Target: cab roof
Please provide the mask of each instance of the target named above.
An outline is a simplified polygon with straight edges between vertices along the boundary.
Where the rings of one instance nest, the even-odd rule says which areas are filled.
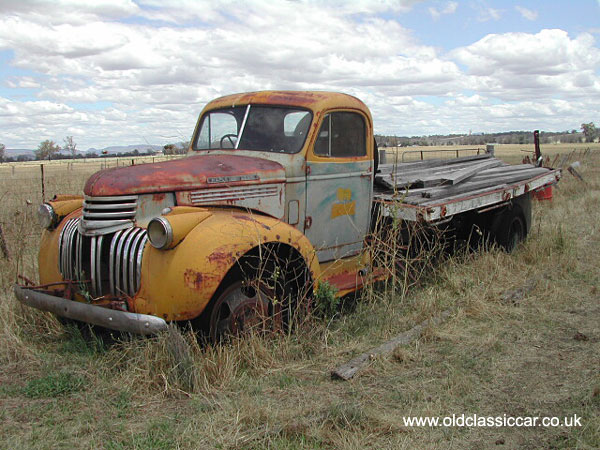
[[[205,108],[204,111],[240,105],[255,104],[269,104],[281,106],[290,106],[310,109],[314,112],[335,108],[357,109],[366,113],[369,118],[371,117],[369,109],[362,101],[355,97],[347,94],[333,92],[319,91],[260,91],[254,92],[234,94],[218,98],[208,103]]]

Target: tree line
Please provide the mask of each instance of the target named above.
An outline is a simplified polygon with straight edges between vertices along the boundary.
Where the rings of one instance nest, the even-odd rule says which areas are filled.
[[[95,158],[107,156],[108,152],[103,152],[100,155],[94,151],[82,153],[77,151],[77,144],[74,140],[73,136],[68,136],[64,138],[64,144],[62,147],[52,140],[45,140],[40,143],[34,153],[34,160],[72,159]],[[189,142],[184,142],[178,145],[176,144],[167,144],[163,146],[163,154],[168,155],[184,154],[188,151]],[[25,155],[20,155],[16,157],[6,157],[6,146],[0,142],[0,162],[4,162],[25,161],[31,159]],[[150,150],[144,153],[139,151],[137,148],[130,152],[121,152],[111,156],[124,157],[133,157],[141,155],[152,155],[157,153]],[[62,151],[67,151],[67,154],[59,153]]]
[[[480,133],[465,135],[460,134],[417,136],[400,136],[376,135],[377,144],[381,146],[396,147],[446,145],[450,146],[455,145],[467,145],[480,146],[488,143],[509,144],[515,144],[524,145],[533,143],[533,132],[529,131],[507,131],[509,132],[491,133]],[[593,122],[581,124],[581,132],[575,129],[558,132],[540,132],[540,142],[543,144],[558,143],[570,143],[593,142],[600,137],[600,131]]]
[[[511,131],[499,133],[483,133],[464,135],[453,134],[447,135],[413,136],[397,136],[375,135],[379,147],[404,147],[416,145],[420,146],[443,145],[484,145],[488,143],[511,144],[519,144],[524,145],[533,143],[533,133],[529,131]],[[77,152],[77,144],[72,136],[66,136],[62,147],[52,140],[43,140],[35,151],[35,160],[43,160],[75,158],[94,158],[103,156],[107,154],[98,155],[95,151],[84,154]],[[540,140],[541,144],[558,143],[565,143],[594,142],[600,138],[600,131],[593,122],[581,123],[581,133],[576,130],[557,132],[540,132]],[[163,154],[168,155],[185,154],[189,146],[189,142],[178,144],[167,144],[163,146]],[[0,162],[24,161],[30,159],[20,154],[17,158],[5,157],[6,146],[0,142]],[[115,156],[136,156],[144,154],[136,149],[132,152],[122,152]],[[67,155],[61,154],[61,150],[68,151]],[[150,151],[145,154],[155,154]]]

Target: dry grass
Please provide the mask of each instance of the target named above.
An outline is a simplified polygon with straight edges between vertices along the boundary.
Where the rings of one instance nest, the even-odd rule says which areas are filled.
[[[469,254],[447,260],[418,288],[407,291],[372,291],[355,308],[331,321],[313,320],[293,334],[278,338],[253,336],[226,346],[204,347],[186,330],[173,329],[152,339],[131,338],[109,345],[82,337],[78,329],[61,327],[53,317],[18,306],[9,289],[18,271],[35,279],[35,256],[39,234],[31,208],[24,200],[40,201],[35,186],[16,186],[7,178],[0,179],[0,196],[6,192],[0,217],[13,260],[0,260],[0,431],[4,448],[256,448],[300,449],[323,448],[598,448],[600,444],[600,227],[600,155],[596,152],[582,161],[581,173],[588,182],[584,185],[566,172],[553,201],[536,205],[534,225],[529,240],[512,255],[496,252]],[[403,416],[447,416],[464,414],[499,416],[582,416],[582,428],[428,428],[404,427]],[[350,382],[333,382],[328,375],[333,367],[407,329],[425,317],[451,307],[455,312],[449,322],[429,331],[413,345],[397,349],[390,357],[377,360],[359,376]],[[84,180],[60,176],[47,181],[51,192],[77,193]]]

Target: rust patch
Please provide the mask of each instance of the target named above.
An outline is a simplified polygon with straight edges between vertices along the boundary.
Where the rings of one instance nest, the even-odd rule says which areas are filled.
[[[99,196],[147,193],[159,193],[197,189],[215,185],[209,183],[209,179],[235,177],[240,180],[228,182],[228,186],[234,186],[248,184],[254,184],[263,180],[284,179],[285,175],[283,166],[276,162],[260,158],[237,155],[197,155],[181,159],[133,166],[107,169],[90,176],[83,190],[86,195]],[[251,176],[259,178],[244,179]]]
[[[356,272],[345,272],[326,279],[332,286],[336,287],[339,291],[352,290],[360,288],[363,284],[362,277],[359,277]]]
[[[184,274],[184,282],[186,286],[192,289],[198,290],[202,288],[202,283],[203,285],[204,278],[202,274],[191,269],[187,269]]]
[[[222,252],[214,252],[208,256],[208,260],[212,263],[218,263],[222,261],[228,261],[233,258],[232,257],[232,253]]]

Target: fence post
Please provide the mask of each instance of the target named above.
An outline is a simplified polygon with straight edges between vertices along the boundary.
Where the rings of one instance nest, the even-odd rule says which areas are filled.
[[[3,255],[6,260],[10,260],[10,255],[7,247],[2,228],[2,226],[0,223],[0,250],[2,251]]]
[[[45,201],[45,185],[44,168],[44,164],[40,164],[41,174],[41,187],[42,203],[46,202]]]

